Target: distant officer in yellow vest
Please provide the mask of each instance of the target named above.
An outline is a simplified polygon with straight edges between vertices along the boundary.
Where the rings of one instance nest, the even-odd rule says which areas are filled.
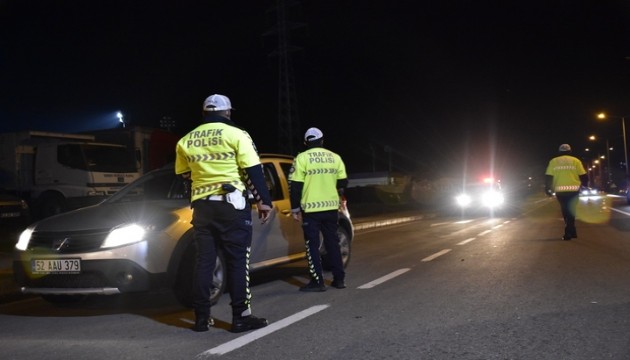
[[[569,240],[573,238],[577,238],[577,233],[575,225],[575,220],[580,188],[588,185],[588,176],[581,161],[578,158],[571,156],[571,147],[567,144],[562,144],[559,148],[559,155],[549,161],[546,171],[545,182],[545,193],[549,196],[555,194],[560,206],[565,225],[563,240]]]
[[[203,103],[203,123],[177,142],[175,172],[192,178],[191,199],[194,211],[192,222],[197,250],[193,294],[193,305],[196,319],[193,331],[207,331],[213,323],[210,313],[210,297],[218,247],[222,249],[226,261],[227,283],[231,299],[233,317],[231,332],[242,332],[267,326],[267,320],[253,316],[251,310],[251,295],[249,287],[249,257],[252,238],[251,206],[244,193],[247,186],[257,202],[258,215],[264,224],[272,208],[272,201],[265,182],[261,164],[255,145],[247,132],[237,127],[231,119],[231,101],[225,96],[217,94],[208,97]]]
[[[326,290],[319,249],[321,231],[325,248],[331,263],[333,278],[331,286],[340,289],[345,288],[345,276],[337,231],[338,225],[338,219],[339,199],[348,182],[344,163],[339,155],[323,147],[323,133],[317,128],[312,127],[306,131],[304,139],[307,150],[297,155],[289,175],[292,216],[297,221],[301,221],[306,244],[307,257],[311,281],[306,285],[300,288],[300,291],[317,292]]]

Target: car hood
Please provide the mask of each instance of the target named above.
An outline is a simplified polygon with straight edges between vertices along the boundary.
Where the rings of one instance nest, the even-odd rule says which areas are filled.
[[[187,201],[154,201],[119,203],[104,203],[79,209],[44,219],[32,225],[35,231],[74,231],[111,229],[122,225],[134,223],[151,226],[156,230],[168,226],[179,219],[176,210],[190,206]]]

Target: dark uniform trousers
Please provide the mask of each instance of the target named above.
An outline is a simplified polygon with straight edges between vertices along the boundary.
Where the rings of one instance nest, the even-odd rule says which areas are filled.
[[[337,232],[339,214],[337,210],[317,212],[303,213],[303,230],[306,242],[310,272],[313,277],[317,277],[318,282],[323,283],[323,270],[319,251],[320,239],[320,230],[323,237],[324,245],[331,267],[334,279],[343,282],[345,275],[340,251],[339,240]]]
[[[227,269],[227,285],[231,300],[233,316],[250,315],[242,313],[250,308],[251,294],[249,288],[249,257],[252,235],[251,205],[242,210],[237,210],[230,204],[224,201],[197,200],[193,202],[194,211],[192,223],[194,227],[194,237],[197,247],[197,253],[193,293],[193,306],[198,317],[210,315],[210,294],[212,287],[214,269],[216,264],[218,246],[223,250]]]
[[[577,208],[577,204],[579,199],[579,192],[557,192],[556,197],[560,205],[561,211],[565,224],[565,236],[576,237],[577,233],[575,225],[575,220]]]

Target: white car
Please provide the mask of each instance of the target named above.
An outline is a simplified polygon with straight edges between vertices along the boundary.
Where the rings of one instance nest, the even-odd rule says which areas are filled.
[[[14,276],[23,293],[38,294],[50,302],[75,301],[92,294],[106,295],[148,290],[166,287],[172,288],[177,298],[183,305],[190,306],[195,255],[191,221],[192,213],[189,202],[189,182],[174,174],[173,165],[146,174],[100,204],[57,215],[32,224],[21,235],[14,252]],[[253,237],[250,267],[252,271],[305,258],[305,245],[301,224],[293,220],[290,213],[290,204],[287,177],[292,164],[292,157],[277,155],[261,155],[264,175],[273,200],[273,211],[268,222],[263,225],[253,220]],[[344,202],[339,214],[338,230],[344,265],[349,262],[354,230]],[[226,287],[225,264],[220,250],[214,276],[211,302],[216,302]],[[326,255],[322,248],[323,265],[327,267]],[[255,207],[251,218],[257,219]]]

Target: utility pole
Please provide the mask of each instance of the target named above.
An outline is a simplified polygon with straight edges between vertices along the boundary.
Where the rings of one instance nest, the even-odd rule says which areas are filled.
[[[294,140],[299,138],[300,125],[293,67],[290,54],[300,49],[292,46],[290,42],[290,31],[305,26],[304,24],[287,22],[287,10],[291,7],[297,5],[297,2],[289,0],[276,0],[276,28],[263,35],[276,34],[278,43],[277,50],[273,51],[269,56],[277,56],[278,61],[278,148],[283,153],[293,155],[295,154]]]

